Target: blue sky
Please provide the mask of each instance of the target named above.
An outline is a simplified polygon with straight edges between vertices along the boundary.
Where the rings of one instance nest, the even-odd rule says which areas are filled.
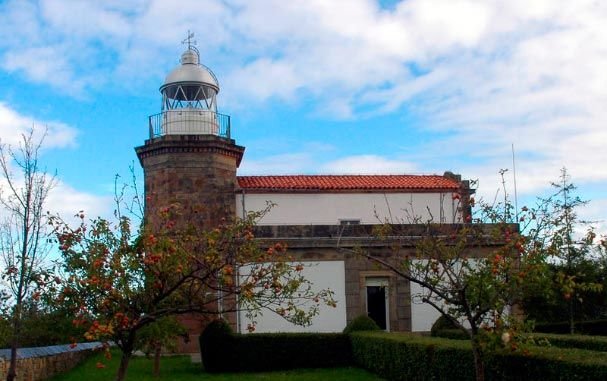
[[[139,168],[133,147],[143,144],[147,133],[147,117],[160,111],[159,87],[167,73],[178,63],[187,29],[194,32],[203,63],[212,69],[220,81],[219,111],[231,115],[233,138],[247,148],[239,174],[358,173],[442,173],[447,169],[479,182],[479,194],[491,199],[499,187],[498,170],[507,168],[508,182],[512,184],[511,144],[516,148],[518,197],[526,201],[549,190],[549,182],[558,179],[560,168],[566,166],[583,197],[593,200],[583,213],[590,219],[603,220],[607,214],[607,125],[607,3],[591,1],[523,0],[498,1],[416,0],[403,1],[341,0],[276,0],[124,1],[10,0],[0,2],[0,136],[5,143],[14,143],[20,132],[32,125],[49,127],[43,160],[49,170],[57,170],[59,182],[48,207],[64,214],[84,209],[95,216],[111,210],[114,174],[127,176],[130,163]]]

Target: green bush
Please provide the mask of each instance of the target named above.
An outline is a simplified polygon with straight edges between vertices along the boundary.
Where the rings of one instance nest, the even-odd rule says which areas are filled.
[[[200,337],[201,353],[204,368],[209,372],[228,372],[269,371],[302,368],[317,368],[349,366],[353,364],[349,337],[343,334],[291,333],[256,334],[233,334],[226,322],[215,322],[210,324]]]
[[[435,379],[466,380],[474,379],[473,357],[469,341],[444,339],[440,338],[378,332],[358,332],[351,335],[353,357],[359,365],[389,380],[431,380]],[[577,349],[567,349],[535,346],[529,347],[528,352],[502,352],[486,355],[486,380],[512,380],[531,379],[554,380],[567,379],[574,380],[607,379],[607,353]]]
[[[436,336],[436,331],[459,329],[450,319],[443,315],[440,315],[438,319],[434,322],[431,328],[431,336]]]
[[[46,312],[42,312],[34,310],[28,310],[24,312],[21,322],[21,333],[19,339],[19,346],[23,348],[30,347],[53,346],[51,345],[68,344],[77,341],[79,342],[84,341],[84,336],[85,330],[81,327],[76,327],[72,322],[73,316],[61,311]],[[0,318],[0,348],[6,348],[10,346],[10,338],[12,334],[12,329],[8,320]]]
[[[347,324],[343,331],[344,334],[349,334],[353,332],[360,331],[371,331],[382,330],[373,319],[366,315],[360,315]]]
[[[460,340],[470,340],[470,336],[466,333],[461,330],[462,329],[456,328],[458,329],[444,329],[436,330],[432,332],[432,336],[437,337],[449,339]]]
[[[199,338],[202,362],[206,371],[211,372],[218,372],[230,366],[236,359],[233,355],[231,349],[233,345],[234,337],[232,329],[225,320],[216,320],[209,323]]]

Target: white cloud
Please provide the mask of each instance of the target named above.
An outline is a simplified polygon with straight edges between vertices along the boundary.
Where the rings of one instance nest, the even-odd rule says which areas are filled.
[[[399,3],[396,11],[396,15],[400,22],[413,32],[415,39],[421,43],[420,56],[431,56],[443,54],[456,48],[475,47],[483,36],[490,20],[491,10],[488,2],[470,1],[428,0],[414,0]]]
[[[66,93],[76,96],[82,96],[84,89],[93,82],[91,81],[77,77],[66,57],[66,46],[45,46],[45,47],[23,48],[25,49],[10,51],[4,55],[2,65],[5,70],[9,72],[23,72],[27,78],[33,82],[40,83],[46,83]]]
[[[406,161],[394,160],[375,155],[358,155],[338,159],[327,163],[320,167],[319,172],[341,174],[402,174],[415,172],[416,168],[414,164]]]
[[[50,190],[44,206],[44,213],[48,212],[54,216],[59,216],[67,222],[74,221],[73,216],[83,211],[88,218],[94,218],[101,216],[111,220],[113,209],[113,197],[99,196],[80,191],[63,182],[59,179],[55,179],[54,184]],[[4,198],[9,196],[6,179],[0,177],[0,189]],[[19,172],[15,171],[13,174],[13,181],[17,189],[20,189],[23,180]],[[8,212],[3,208],[0,208],[0,218],[4,218]],[[47,181],[50,181],[52,174],[47,174]]]
[[[258,159],[253,159],[251,160],[245,159],[239,169],[239,174],[244,175],[281,175],[301,173],[306,172],[310,168],[314,166],[314,161],[312,156],[308,153],[293,153],[289,154],[283,154],[268,156]]]
[[[597,233],[602,236],[603,239],[607,239],[607,219],[605,213],[607,209],[607,198],[603,198],[599,199],[591,200],[583,209],[579,214],[580,219],[587,221],[589,221],[594,228]]]
[[[322,163],[321,153],[328,148],[324,146],[316,147],[308,144],[309,150],[286,154],[272,155],[250,160],[245,158],[239,170],[240,175],[278,175],[312,173],[347,174],[395,174],[412,173],[416,171],[415,165],[406,161],[390,159],[375,155],[361,155],[345,157]]]
[[[60,0],[36,2],[11,0],[0,6],[1,65],[6,71],[24,73],[31,81],[46,83],[74,95],[112,80],[129,88],[136,80],[157,79],[176,63],[177,43],[188,28],[195,31],[204,62],[214,61],[229,106],[253,108],[268,101],[302,102],[316,115],[328,114],[349,119],[385,113],[396,113],[405,108],[420,121],[416,128],[443,137],[423,147],[426,154],[436,156],[465,175],[478,176],[486,183],[493,181],[498,168],[510,167],[509,150],[513,142],[517,151],[519,190],[528,194],[544,187],[564,165],[584,181],[607,181],[607,171],[596,164],[607,162],[605,122],[607,118],[607,3],[588,0],[509,0],[404,0],[388,11],[373,0],[332,1],[309,0],[225,1],[181,1],[177,7],[170,1],[105,2],[89,3]],[[270,158],[242,163],[245,171],[265,173],[347,168],[353,172],[416,169],[406,159],[389,157],[346,158],[322,165],[311,153],[278,153]]]
[[[22,143],[22,135],[28,133],[30,129],[34,127],[34,141],[38,141],[46,131],[43,143],[42,150],[59,149],[76,146],[77,130],[63,123],[51,121],[42,121],[20,114],[3,103],[0,103],[0,143],[14,147]],[[93,216],[109,216],[112,210],[112,197],[101,197],[78,190],[63,182],[58,177],[49,194],[46,205],[47,210],[54,214],[58,213],[63,217],[69,217],[81,210],[85,210],[89,214]],[[23,182],[20,171],[13,169],[14,182],[18,186]],[[0,178],[0,189],[6,190],[6,182],[4,178]],[[48,177],[53,177],[51,172]],[[5,212],[0,211],[0,215]]]
[[[82,210],[88,218],[95,218],[99,216],[106,218],[110,218],[113,210],[113,198],[108,196],[99,196],[80,191],[63,182],[58,181],[54,188],[50,192],[46,205],[49,212],[59,215],[67,221],[73,216]]]
[[[44,139],[42,149],[45,150],[72,147],[76,145],[77,130],[63,123],[51,121],[44,121],[20,114],[0,101],[0,143],[15,147],[22,143],[22,135],[28,133],[30,129],[34,127],[34,141],[38,141],[46,131],[46,135]],[[111,198],[98,196],[80,191],[61,181],[61,179],[56,179],[55,184],[48,196],[46,207],[51,213],[58,213],[65,218],[71,216],[80,210],[84,210],[95,216],[100,215],[107,216],[111,211]],[[15,169],[13,173],[15,183],[19,186],[22,182],[21,173]],[[6,188],[6,182],[4,178],[0,178],[0,189]]]
[[[129,6],[125,7],[122,2],[113,1],[93,2],[86,2],[70,0],[44,0],[40,2],[40,15],[53,31],[67,35],[74,35],[80,38],[92,38],[102,41],[109,36],[112,41],[128,37],[131,33],[131,25],[126,12],[137,12],[143,5],[141,1],[137,2],[131,1]]]
[[[71,147],[76,145],[77,130],[72,127],[60,122],[38,120],[33,117],[22,115],[9,107],[0,101],[0,139],[3,144],[16,145],[22,141],[21,136],[33,128],[35,132],[38,136],[46,131],[43,149]]]

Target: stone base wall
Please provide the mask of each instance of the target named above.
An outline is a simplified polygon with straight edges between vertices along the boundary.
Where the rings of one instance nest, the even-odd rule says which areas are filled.
[[[313,262],[332,261],[344,261],[345,268],[346,312],[346,324],[361,315],[366,315],[366,282],[368,278],[384,278],[388,280],[389,320],[390,331],[411,331],[411,298],[409,281],[397,276],[391,271],[381,269],[374,263],[360,256],[338,250],[334,248],[325,248],[311,247],[314,240],[308,240],[307,245],[303,239],[299,244],[289,247],[288,252],[295,261]],[[373,248],[377,256],[382,256],[389,261],[395,260],[388,255],[389,248]]]
[[[31,381],[46,380],[59,373],[68,371],[90,356],[95,349],[85,349],[78,351],[70,351],[47,356],[23,358],[17,359],[17,374],[16,381]],[[0,357],[0,380],[6,379],[10,364],[10,359]]]

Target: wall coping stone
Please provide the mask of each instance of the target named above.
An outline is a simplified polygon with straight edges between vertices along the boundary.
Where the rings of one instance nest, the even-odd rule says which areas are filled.
[[[79,343],[74,347],[70,344],[40,347],[20,348],[17,351],[17,358],[22,359],[40,357],[51,356],[63,353],[72,352],[78,352],[86,350],[97,349],[102,347],[102,342],[87,342],[85,343]],[[0,361],[9,361],[11,350],[9,349],[0,349]]]

